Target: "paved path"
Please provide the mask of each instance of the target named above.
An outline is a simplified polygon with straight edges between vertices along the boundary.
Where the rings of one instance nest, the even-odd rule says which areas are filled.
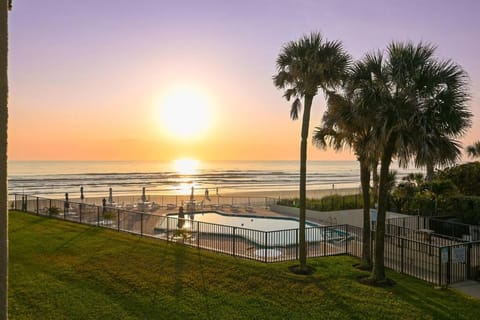
[[[469,280],[459,283],[458,283],[451,285],[451,289],[452,288],[466,294],[478,299],[480,299],[480,282],[478,282],[473,280]]]

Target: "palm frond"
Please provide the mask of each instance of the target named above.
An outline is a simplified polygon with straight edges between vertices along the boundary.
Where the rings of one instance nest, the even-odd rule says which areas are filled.
[[[466,150],[469,157],[476,158],[476,157],[480,157],[480,141],[476,141],[474,144],[467,146]]]
[[[299,114],[301,110],[302,105],[300,99],[297,97],[293,102],[291,106],[290,115],[291,119],[293,120],[297,120],[299,116]]]

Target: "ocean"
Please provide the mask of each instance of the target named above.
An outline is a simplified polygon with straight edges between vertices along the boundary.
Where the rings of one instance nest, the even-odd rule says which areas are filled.
[[[84,188],[85,196],[107,197],[110,187],[116,195],[125,195],[140,194],[144,186],[148,194],[188,194],[193,186],[199,193],[208,188],[212,193],[219,189],[221,193],[266,191],[280,191],[297,190],[299,182],[299,161],[207,161],[182,160],[170,162],[146,161],[9,161],[9,193],[27,194],[60,199],[67,191],[71,197],[79,197],[80,187]],[[309,161],[307,165],[307,190],[356,188],[360,185],[358,161]],[[399,169],[392,164],[392,169],[397,170],[399,178],[410,172],[418,172],[418,169]]]

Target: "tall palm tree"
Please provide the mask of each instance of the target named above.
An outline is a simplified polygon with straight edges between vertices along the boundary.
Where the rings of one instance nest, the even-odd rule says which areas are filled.
[[[7,139],[8,109],[7,110],[8,97],[8,10],[11,9],[12,1],[3,1],[0,10],[0,102],[0,319],[8,319],[8,197],[7,174]]]
[[[449,60],[443,61],[437,61],[435,60],[426,65],[422,70],[422,75],[418,80],[425,89],[423,95],[420,97],[423,108],[416,121],[422,122],[424,141],[418,146],[418,150],[415,161],[417,166],[421,165],[425,165],[427,169],[426,180],[432,182],[434,171],[434,166],[443,166],[452,165],[461,157],[461,148],[460,143],[451,137],[451,132],[445,131],[441,124],[448,120],[448,121],[455,130],[469,126],[470,117],[467,111],[454,114],[450,113],[451,108],[465,103],[469,98],[466,87],[467,79],[466,74],[461,67]]]
[[[381,54],[373,54],[368,56],[354,65],[343,87],[344,95],[329,93],[328,108],[323,117],[322,125],[316,128],[313,138],[314,143],[320,147],[324,147],[328,144],[336,149],[341,149],[345,144],[352,148],[360,164],[360,175],[363,203],[363,236],[362,267],[371,268],[370,227],[370,176],[373,162],[378,161],[378,152],[374,134],[376,110],[378,106],[375,91],[375,77],[371,75],[378,71],[381,65],[382,58]]]
[[[468,145],[466,149],[468,156],[473,158],[480,157],[480,141],[476,141],[473,145]]]
[[[307,144],[311,109],[313,100],[320,88],[325,92],[335,89],[345,77],[346,69],[351,58],[344,50],[341,42],[324,40],[321,34],[316,32],[303,36],[300,40],[287,43],[282,49],[276,61],[278,73],[273,76],[274,84],[277,88],[285,90],[284,97],[289,101],[294,98],[290,111],[290,115],[293,120],[297,120],[301,111],[302,104],[301,99],[303,99],[303,113],[301,135],[300,162],[300,199],[299,204],[300,208],[299,219],[299,259],[300,263],[299,272],[307,272],[306,257],[305,225],[306,199],[306,172]]]
[[[380,79],[382,106],[377,114],[379,126],[377,132],[377,138],[381,147],[381,160],[377,227],[375,237],[375,252],[372,278],[376,281],[385,281],[384,255],[385,219],[389,187],[388,181],[389,167],[393,158],[398,157],[400,165],[406,165],[411,158],[423,156],[425,144],[434,141],[448,141],[455,145],[455,139],[463,134],[470,124],[471,113],[467,109],[468,97],[466,83],[466,73],[457,65],[450,61],[437,61],[434,56],[435,48],[421,43],[417,45],[410,43],[391,43],[387,49],[388,60],[384,67],[384,76]],[[437,150],[433,149],[434,156],[441,153]]]

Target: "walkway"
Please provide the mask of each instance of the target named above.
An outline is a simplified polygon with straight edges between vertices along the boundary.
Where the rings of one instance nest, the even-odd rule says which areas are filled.
[[[477,299],[480,299],[480,282],[479,282],[472,280],[462,282],[451,285],[451,289],[452,288],[463,293],[467,295],[469,295]]]

